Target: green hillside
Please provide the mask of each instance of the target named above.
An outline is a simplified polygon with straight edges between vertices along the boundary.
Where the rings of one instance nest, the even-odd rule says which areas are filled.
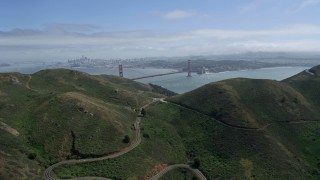
[[[320,107],[320,90],[319,92],[320,86],[320,66],[317,66],[310,69],[309,72],[304,71],[292,77],[285,80],[283,81],[288,84],[289,84],[298,91],[302,93],[310,102],[314,107],[319,107]],[[318,108],[317,109],[320,111],[320,109]]]
[[[22,175],[32,179],[35,177],[39,177],[44,167],[62,160],[72,158],[98,157],[113,152],[118,151],[126,146],[122,141],[125,135],[133,136],[133,125],[136,115],[136,111],[141,105],[151,101],[151,87],[128,80],[111,76],[91,76],[87,74],[75,71],[62,69],[40,71],[30,76],[16,73],[0,74],[0,121],[10,127],[17,131],[20,134],[16,136],[0,129],[1,143],[1,151],[0,156],[5,162],[1,168],[1,177],[5,179],[15,177],[19,177],[19,170],[26,173]]]
[[[170,164],[191,163],[196,159],[200,159],[200,170],[205,174],[208,179],[229,179],[233,178],[242,179],[251,178],[262,179],[266,178],[271,179],[315,179],[319,175],[316,169],[307,164],[301,156],[292,152],[282,141],[278,140],[277,134],[273,135],[267,131],[255,131],[229,127],[222,124],[208,116],[189,109],[182,108],[173,104],[157,103],[146,109],[148,114],[142,121],[143,135],[142,144],[129,153],[118,158],[99,162],[60,166],[55,171],[59,176],[65,178],[87,176],[99,176],[117,179],[143,179],[149,176],[159,164]],[[313,132],[320,128],[320,123],[316,126],[309,126],[305,128],[306,132]],[[291,124],[288,131],[299,128],[298,124]],[[173,172],[173,174],[168,174],[168,178],[180,176],[182,174]]]
[[[60,166],[53,170],[61,178],[68,178],[86,176],[108,177],[114,179],[148,179],[165,167],[172,164],[193,164],[196,159],[200,161],[199,169],[209,179],[317,179],[320,175],[320,81],[320,66],[298,74],[281,82],[269,80],[258,80],[238,78],[209,84],[187,93],[167,98],[168,102],[160,101],[153,103],[146,108],[146,114],[141,121],[141,143],[132,151],[113,159],[94,162]],[[61,160],[96,157],[119,151],[129,145],[123,142],[125,135],[134,140],[134,130],[133,123],[136,118],[138,108],[163,95],[152,93],[152,87],[114,76],[94,76],[71,70],[58,69],[41,71],[30,76],[14,73],[0,75],[0,117],[1,125],[0,134],[1,152],[0,179],[18,179],[22,177],[29,179],[41,178],[43,172],[46,167]],[[162,179],[191,179],[195,175],[186,170],[176,169],[162,177]]]
[[[311,69],[312,74],[305,72],[299,74],[282,82],[267,80],[239,79],[232,79],[206,85],[195,90],[184,94],[169,98],[167,100],[185,108],[210,116],[220,123],[227,127],[246,130],[252,130],[249,132],[259,132],[264,134],[255,133],[254,138],[265,136],[272,143],[277,144],[272,148],[281,147],[277,153],[289,155],[286,161],[290,164],[295,164],[306,171],[312,176],[319,176],[320,164],[320,159],[319,155],[320,151],[320,122],[320,93],[319,71],[320,66]],[[282,167],[274,171],[291,171],[283,165]],[[252,154],[266,153],[266,149],[262,149]],[[272,156],[276,156],[275,151],[273,150],[268,153]],[[259,161],[265,161],[262,159],[257,161],[252,164],[259,164]],[[274,167],[275,162],[271,162],[270,167]],[[234,147],[240,150],[246,147]],[[233,136],[238,139],[238,136]]]
[[[180,168],[179,169],[175,169],[171,171],[170,171],[164,175],[164,176],[159,179],[161,180],[197,180],[197,178],[193,173],[186,169]]]
[[[170,101],[195,110],[208,115],[224,123],[234,126],[253,128],[261,128],[266,125],[275,121],[281,122],[284,121],[298,121],[304,119],[315,119],[320,116],[318,109],[313,106],[312,102],[295,89],[286,83],[269,80],[243,79],[232,79],[215,83],[208,84],[195,90],[169,99]]]
[[[142,122],[144,138],[140,146],[122,157],[97,163],[91,163],[63,166],[56,169],[56,173],[62,177],[75,177],[91,175],[124,179],[143,179],[160,164],[192,163],[196,159],[200,160],[200,169],[208,179],[315,179],[319,176],[320,160],[319,155],[320,149],[320,123],[317,119],[319,113],[317,107],[299,91],[288,83],[266,80],[234,79],[216,83],[212,83],[188,93],[168,98],[171,103],[158,103],[147,108],[147,115]],[[182,173],[176,169],[162,178],[190,178],[190,173]]]

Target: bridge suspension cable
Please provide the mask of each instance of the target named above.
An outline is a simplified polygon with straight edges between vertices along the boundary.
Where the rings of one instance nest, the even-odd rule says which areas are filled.
[[[140,71],[139,71],[135,69],[130,68],[126,68],[127,70],[139,73],[139,74],[148,75],[147,73]]]
[[[185,76],[181,77],[177,77],[166,79],[149,82],[152,83],[158,83],[171,81],[181,79],[185,79]]]
[[[183,72],[184,71],[175,71],[177,72],[172,72],[157,74],[151,75],[147,75],[139,77],[132,78],[131,80],[135,80],[147,78],[161,76],[173,74],[175,74]],[[187,63],[187,77],[191,77],[191,60],[188,60]],[[123,67],[121,63],[119,66],[119,76],[122,77],[123,77]],[[129,70],[137,72],[144,74],[146,74],[132,69]]]

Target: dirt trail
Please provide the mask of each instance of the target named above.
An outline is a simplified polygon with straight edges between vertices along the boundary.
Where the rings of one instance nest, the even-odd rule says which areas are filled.
[[[115,158],[120,156],[129,152],[140,144],[141,140],[140,131],[140,125],[141,117],[137,117],[136,121],[134,124],[135,130],[136,130],[135,134],[135,138],[130,145],[122,150],[122,151],[109,155],[98,158],[81,159],[75,160],[70,160],[62,161],[51,166],[46,169],[44,173],[44,178],[48,180],[52,180],[57,179],[57,177],[52,170],[61,165],[68,164],[74,164],[88,162],[92,162],[101,161],[103,160]],[[96,177],[82,177],[83,180],[83,178],[88,179],[96,179]]]
[[[189,166],[190,165],[182,164],[174,164],[176,165],[171,165],[167,167],[161,171],[156,175],[149,179],[150,180],[156,180],[160,178],[165,174],[170,171],[177,168],[185,168],[190,170],[201,180],[207,180],[207,178],[197,169],[195,169]]]
[[[54,174],[53,169],[54,169],[61,165],[68,164],[75,164],[79,163],[92,162],[101,161],[103,160],[115,158],[125,154],[129,152],[139,145],[141,142],[140,124],[141,120],[141,116],[138,116],[135,121],[134,126],[136,131],[135,134],[135,138],[130,145],[119,152],[117,152],[113,154],[98,158],[83,159],[75,160],[70,160],[62,161],[51,166],[46,169],[44,173],[44,178],[48,180],[51,180],[58,179],[56,175]],[[171,165],[164,169],[155,176],[150,179],[154,180],[157,179],[170,170],[176,168],[180,167],[189,169],[193,171],[201,180],[206,180],[205,176],[197,169],[192,169],[189,165],[183,164],[178,164],[176,165]],[[99,179],[109,180],[108,178],[98,177],[80,177],[78,178],[72,178],[75,179],[84,179],[88,180]],[[147,107],[153,103],[159,101],[154,99],[153,101],[141,107],[141,109]]]
[[[315,74],[311,72],[310,73],[310,69],[307,69],[304,71],[312,76],[315,76]]]
[[[30,85],[29,86],[31,79],[32,81],[32,76],[30,74],[28,77],[28,81],[26,83],[25,87],[30,90],[31,90]]]
[[[157,165],[149,172],[147,176],[143,178],[143,180],[147,180],[154,176],[158,174],[163,170],[168,167],[168,164],[159,164]]]
[[[197,110],[186,107],[175,103],[169,102],[170,103],[174,105],[178,106],[182,108],[187,109],[194,112],[208,117],[225,126],[235,129],[245,130],[252,131],[263,131],[265,130],[272,125],[275,124],[285,123],[290,124],[301,124],[305,123],[320,122],[320,119],[318,120],[305,119],[301,119],[297,121],[281,121],[270,123],[267,124],[259,128],[243,127],[244,126],[233,125],[216,119]]]

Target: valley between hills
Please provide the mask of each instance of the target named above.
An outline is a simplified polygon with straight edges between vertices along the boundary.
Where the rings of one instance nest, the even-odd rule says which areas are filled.
[[[44,179],[57,178],[66,179],[84,177],[96,177],[114,179],[150,179],[171,167],[170,171],[163,173],[160,179],[198,179],[203,175],[207,179],[319,179],[320,175],[320,65],[281,81],[238,78],[211,83],[189,92],[168,97],[163,92],[153,86],[114,76],[100,75],[95,76],[73,70],[59,69],[43,70],[33,74],[0,73],[0,179]],[[145,111],[142,115],[141,107]]]

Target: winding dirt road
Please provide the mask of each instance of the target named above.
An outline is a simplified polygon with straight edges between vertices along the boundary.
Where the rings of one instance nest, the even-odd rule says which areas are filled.
[[[138,116],[135,121],[134,126],[136,131],[135,134],[135,138],[130,145],[119,152],[113,154],[98,158],[81,159],[75,160],[70,160],[62,161],[52,165],[45,170],[44,173],[44,178],[48,180],[53,180],[58,179],[53,170],[59,166],[67,164],[75,164],[87,162],[92,162],[101,161],[103,160],[115,158],[125,154],[129,152],[138,146],[141,142],[140,126],[141,118],[142,117]],[[202,180],[207,180],[204,176],[199,170],[191,168],[190,166],[181,164],[169,166],[165,169],[164,170],[168,169],[168,170],[164,172],[163,171],[159,172],[163,174],[158,177],[158,178],[155,175],[152,179],[154,180],[159,178],[160,177],[168,171],[172,169],[180,167],[187,168],[191,170]],[[75,179],[79,179],[77,180],[86,179],[109,180],[108,178],[98,177],[80,177],[78,178],[72,178]],[[151,104],[157,101],[159,101],[154,99],[153,101],[141,107],[141,109],[147,107]]]
[[[62,161],[51,166],[46,169],[44,173],[44,178],[48,180],[51,180],[58,179],[56,175],[54,174],[53,169],[61,165],[68,164],[74,164],[88,162],[92,162],[101,161],[103,160],[115,158],[125,154],[129,152],[138,146],[141,142],[140,126],[141,118],[142,117],[138,116],[135,121],[134,126],[136,131],[135,134],[135,138],[130,145],[119,152],[113,154],[98,158],[71,160]],[[176,168],[185,168],[190,170],[196,174],[201,180],[207,180],[205,176],[197,169],[195,169],[185,164],[174,164],[176,165],[171,165],[167,167],[151,178],[150,179],[150,180],[154,180],[158,179],[163,176],[167,172]],[[231,125],[223,122],[221,121],[216,121],[222,124],[231,128],[238,129],[254,131],[264,131],[271,125],[276,123],[270,123],[260,128],[251,128]],[[292,122],[288,121],[278,122],[279,123],[284,123],[295,124],[313,122],[320,122],[320,120],[299,120],[301,121],[296,121]],[[83,179],[100,180],[109,180],[108,178],[98,177],[81,177],[77,178],[73,178],[73,179],[77,179],[79,180]],[[168,103],[169,102],[162,100],[164,99],[154,99],[153,101],[141,107],[141,109],[147,107],[151,104],[157,101]],[[201,113],[197,111],[174,103],[170,103],[176,105],[189,110],[199,113]]]
[[[156,180],[160,178],[165,174],[170,171],[177,168],[185,168],[190,170],[196,175],[197,175],[200,180],[207,180],[207,178],[197,169],[195,169],[189,166],[190,165],[182,164],[174,164],[176,165],[171,165],[167,167],[151,178],[148,180]]]
[[[127,153],[139,145],[141,141],[140,130],[140,125],[141,117],[137,117],[137,118],[134,124],[135,130],[136,130],[135,135],[136,138],[134,140],[129,146],[125,148],[121,151],[113,154],[98,158],[81,159],[75,160],[70,160],[62,161],[51,166],[46,169],[44,173],[44,178],[48,180],[52,180],[57,179],[57,176],[54,174],[53,169],[61,165],[70,164],[74,164],[88,162],[102,161],[103,160],[110,159],[118,157]],[[147,104],[149,105],[143,106],[146,107],[151,104]]]

